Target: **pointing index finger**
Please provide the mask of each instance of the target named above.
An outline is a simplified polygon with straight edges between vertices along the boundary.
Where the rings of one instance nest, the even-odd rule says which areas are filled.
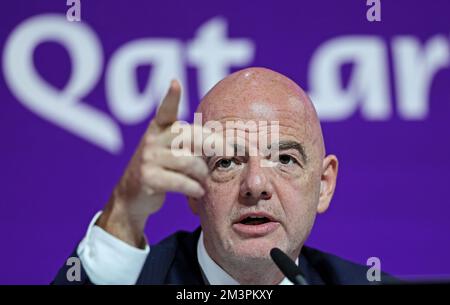
[[[172,80],[168,91],[166,95],[162,101],[158,109],[157,113],[155,117],[155,122],[159,127],[164,128],[172,124],[177,120],[178,110],[181,93],[181,86],[177,80]]]

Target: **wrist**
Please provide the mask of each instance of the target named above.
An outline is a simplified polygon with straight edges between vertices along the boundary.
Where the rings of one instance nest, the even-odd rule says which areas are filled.
[[[133,246],[141,249],[145,248],[146,242],[144,231],[147,217],[143,216],[138,213],[132,213],[129,208],[113,199],[105,206],[102,214],[97,221],[96,224],[109,233],[129,244]]]

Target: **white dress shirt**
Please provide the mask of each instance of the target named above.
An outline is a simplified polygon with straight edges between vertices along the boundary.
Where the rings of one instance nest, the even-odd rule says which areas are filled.
[[[150,248],[147,243],[144,249],[139,249],[128,244],[110,234],[95,224],[102,212],[100,211],[93,218],[88,228],[86,235],[80,243],[77,249],[77,253],[90,280],[95,284],[120,284],[131,285],[136,283],[147,256],[150,252]],[[198,262],[209,284],[214,285],[240,285],[229,274],[213,261],[206,251],[203,240],[203,232],[201,232],[197,247]],[[291,285],[293,284],[285,277],[280,283],[280,285]],[[298,265],[298,258],[296,261]]]

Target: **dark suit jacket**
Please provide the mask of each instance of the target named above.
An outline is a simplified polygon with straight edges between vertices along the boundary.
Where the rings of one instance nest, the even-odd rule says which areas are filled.
[[[171,235],[156,245],[151,246],[151,250],[146,260],[136,284],[180,284],[201,285],[205,284],[197,258],[197,243],[200,233],[200,228],[193,232],[187,232],[181,231]],[[304,246],[302,249],[299,260],[300,267],[304,274],[309,284],[372,284],[366,279],[366,274],[369,267],[356,264],[326,253]],[[84,269],[81,270],[81,281],[68,282],[66,274],[68,270],[71,266],[64,265],[59,271],[53,283],[58,285],[85,284],[92,284]],[[387,280],[393,280],[388,276],[382,273],[382,281]],[[77,257],[76,249],[71,256]]]

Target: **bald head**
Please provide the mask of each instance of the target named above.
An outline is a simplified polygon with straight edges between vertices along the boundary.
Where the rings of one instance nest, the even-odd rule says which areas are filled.
[[[313,105],[304,90],[286,76],[266,68],[253,67],[238,71],[228,76],[216,84],[204,97],[198,107],[197,112],[203,113],[203,121],[223,121],[232,120],[279,121],[281,127],[285,127],[285,132],[289,135],[300,137],[301,141],[309,146],[310,153],[314,154],[320,159],[324,157],[325,151],[320,123]]]

